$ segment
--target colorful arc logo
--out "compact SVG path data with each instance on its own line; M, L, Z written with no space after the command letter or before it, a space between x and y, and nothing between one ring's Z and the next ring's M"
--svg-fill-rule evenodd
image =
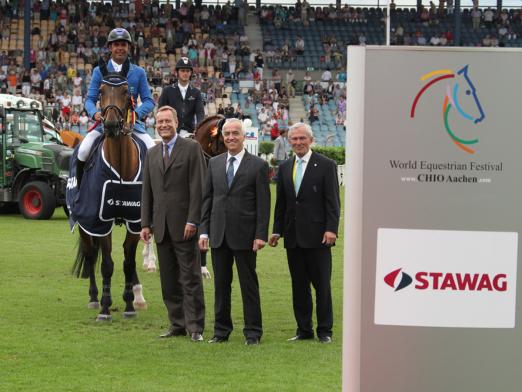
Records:
M475 125L483 121L486 117L474 85L469 75L469 66L467 64L456 72L448 69L443 69L435 70L424 75L419 79L422 81L431 80L424 85L418 92L413 101L410 113L410 118L415 118L415 111L422 95L431 87L441 81L452 79L453 84L446 87L446 93L444 97L442 109L442 118L444 127L450 138L457 147L463 151L470 154L474 154L476 150L470 146L478 144L478 138L470 139L459 138L449 125L449 114L451 109L455 108L458 114L465 119L470 121ZM475 106L475 113L471 114L467 112L463 109L463 100L472 100L469 106ZM461 93L464 89L465 97Z
M384 282L391 287L395 289L395 292L400 290L410 285L413 280L411 276L404 272L403 271L399 282L397 284L397 276L401 273L402 267L387 274L384 278Z

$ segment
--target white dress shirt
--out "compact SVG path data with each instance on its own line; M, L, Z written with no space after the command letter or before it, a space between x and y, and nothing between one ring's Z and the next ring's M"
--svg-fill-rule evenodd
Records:
M227 154L227 160L225 169L225 173L229 165L229 161L232 156L234 156L235 159L233 163L234 167L234 176L236 175L238 168L245 154L245 149L242 149L239 153L235 155L231 155L229 151Z

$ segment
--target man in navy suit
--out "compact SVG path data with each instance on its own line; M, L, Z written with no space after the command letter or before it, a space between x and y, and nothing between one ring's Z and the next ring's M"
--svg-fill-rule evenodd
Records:
M269 246L277 246L279 238L283 236L292 283L293 308L297 326L296 334L290 341L313 339L314 335L312 320L313 305L310 284L316 290L317 335L321 343L332 343L333 314L330 282L332 267L331 247L336 243L340 214L340 202L336 163L323 155L313 152L310 148L313 141L313 134L308 124L296 123L290 128L288 137L295 156L287 160L280 166L277 181L277 196L274 217L273 233L269 241Z
M190 79L193 73L193 67L191 61L185 57L181 57L176 64L176 70L178 78L176 83L171 86L165 86L162 91L159 101L159 106L168 105L176 109L178 115L179 133L180 137L186 137L195 132L195 125L203 120L205 116L204 111L204 103L200 91L196 88L190 85Z
M263 332L258 279L256 272L256 256L258 251L264 247L267 240L270 210L270 195L267 162L249 153L244 149L245 131L241 121L234 118L226 121L222 129L225 145L229 151L210 159L204 188L199 246L202 251L208 249L210 241L212 260L215 277L215 313L214 336L208 343L219 343L227 341L233 328L231 316L231 287L233 272L233 264L235 259L241 289L243 304L245 345L258 345Z

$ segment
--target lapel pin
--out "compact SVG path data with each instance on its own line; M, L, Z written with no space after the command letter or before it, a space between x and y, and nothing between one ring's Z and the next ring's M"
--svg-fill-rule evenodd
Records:
M317 167L317 163L314 163L314 167Z

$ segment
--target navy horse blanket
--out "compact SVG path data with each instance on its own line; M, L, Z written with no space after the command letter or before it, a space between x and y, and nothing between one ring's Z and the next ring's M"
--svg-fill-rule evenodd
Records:
M86 233L92 236L105 236L112 232L115 222L125 222L128 231L134 234L139 234L141 230L141 195L143 166L147 149L145 144L138 138L133 135L132 137L139 151L139 166L135 178L131 181L123 181L118 173L105 158L103 151L103 136L96 141L92 148L92 153L85 165L80 188L78 188L76 176L78 147L74 150L70 163L70 175L66 189L66 202L69 213L69 223L72 231L77 223Z

